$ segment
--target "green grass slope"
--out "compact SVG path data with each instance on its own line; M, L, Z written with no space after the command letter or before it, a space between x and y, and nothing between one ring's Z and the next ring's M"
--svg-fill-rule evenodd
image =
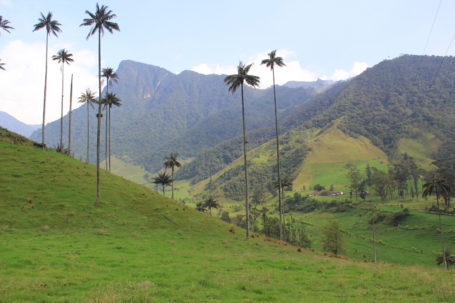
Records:
M305 251L300 252L294 247L284 245L259 237L246 241L242 230L228 231L231 227L214 218L195 212L148 189L116 176L102 173L102 204L98 207L94 207L95 191L95 171L93 166L52 151L42 151L34 147L10 144L0 141L0 302L451 302L455 301L454 273L424 268L366 264L337 258L331 258Z
M308 189L312 188L315 184L320 184L328 187L333 184L335 190L346 191L346 186L349 182L347 176L346 164L351 163L355 164L361 169L368 165L378 167L382 167L387 161L387 157L385 153L371 143L367 138L360 136L355 138L347 135L337 127L338 123L333 123L335 124L327 129L321 131L309 141L310 152L304 162L299 169L299 173L294 181L294 190L300 190L304 188Z

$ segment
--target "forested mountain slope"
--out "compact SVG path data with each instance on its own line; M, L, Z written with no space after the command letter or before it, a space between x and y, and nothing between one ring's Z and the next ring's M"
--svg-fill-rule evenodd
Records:
M301 148L313 151L313 155L320 153L331 154L330 150L340 154L354 153L344 160L340 160L340 165L330 165L334 169L340 170L348 159L356 156L351 146L366 144L366 150L378 149L392 161L401 152L409 152L425 169L434 168L431 163L436 159L449 158L455 142L455 71L450 68L455 62L454 58L448 57L411 56L407 55L391 60L386 60L371 68L353 79L333 85L330 89L309 99L303 104L299 104L280 113L281 128L284 133L283 145L286 137L294 137L293 142L300 142ZM228 166L241 155L240 139L236 138L202 153L191 163L182 168L178 175L179 179L192 178L193 182L198 182ZM266 131L250 133L250 137L263 139L254 141L250 146L252 155L256 153L256 149L261 149L261 144L268 144L272 150L273 135L265 136ZM298 184L309 184L313 175L303 175L296 170L305 168L301 166L288 173L291 178L299 177ZM304 147L304 141L311 139L325 141L324 145L315 145ZM272 172L276 165L270 160L268 168L264 168L273 179ZM331 133L341 132L339 136L327 136L325 130L336 127ZM288 150L283 150L282 155L283 159L289 158ZM340 171L324 171L328 174L341 174ZM323 167L325 162L317 160L318 165ZM252 160L251 166L254 173L256 166ZM289 149L296 149L298 144L294 143ZM380 156L376 160L385 161L384 156ZM370 155L380 154L377 150ZM346 142L341 145L340 139ZM317 134L326 136L319 138ZM241 196L241 191L235 195ZM359 154L360 159L365 156Z
M111 86L111 91L115 92L122 101L122 107L112 109L112 150L117 157L127 159L152 171L159 169L163 158L171 152L177 152L184 158L197 156L202 150L240 135L241 127L240 97L238 92L234 94L229 93L221 75L203 75L190 71L185 71L177 75L158 67L130 61L123 61L117 71L119 80ZM247 100L246 109L248 129L252 130L273 126L273 98L271 89L259 90L246 87L245 96ZM74 130L73 147L77 157L83 157L86 147L86 106L73 111ZM278 109L282 110L304 102L309 97L315 94L315 88L298 88L278 87L277 92L281 99ZM52 146L57 144L59 136L59 122L55 121L47 126L46 139L47 144ZM91 142L95 142L95 111L91 109ZM36 131L31 138L39 140L40 132ZM90 149L94 160L95 145L93 144Z

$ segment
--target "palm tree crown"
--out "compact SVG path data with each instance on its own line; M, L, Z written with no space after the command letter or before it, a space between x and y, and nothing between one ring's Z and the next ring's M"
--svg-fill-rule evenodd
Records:
M107 107L111 108L113 106L117 106L117 107L121 106L121 101L117 96L116 94L112 93L108 93L102 101L102 103L106 109Z
M274 50L269 53L268 54L269 58L262 60L261 65L263 64L272 69L274 69L275 65L280 67L285 66L286 66L284 62L282 57L276 57L276 50Z
M118 78L118 75L115 73L113 68L104 68L102 71L102 77L106 78L107 84L108 85L112 84L112 82L117 82Z
M62 49L58 51L56 55L52 56L52 59L56 61L58 61L58 63L68 64L74 61L75 60L71 57L74 55L70 53L64 49Z
M8 30L15 29L9 25L10 23L11 22L5 19L4 20L2 16L0 16L0 29L2 29L7 32L9 33L10 31Z
M51 12L47 12L49 13L45 17L43 13L41 13L41 18L38 19L38 23L34 25L34 31L41 30L39 29L45 28L48 35L52 34L51 33L56 36L58 32L61 32L61 27L60 29L61 24L57 21L56 20L52 20L52 16L53 16Z
M170 185L172 181L171 177L164 172L161 173L160 173L155 177L154 177L152 182L155 184L160 184L162 187L163 195L165 195L165 189L164 191L165 186L166 186Z
M442 197L445 199L450 196L450 188L445 178L441 176L437 175L433 175L429 182L428 182L423 185L423 189L422 196L425 197L435 194L437 199L438 205L439 203L439 198Z
M100 35L103 35L105 29L111 33L115 30L120 31L119 27L117 23L109 21L116 17L108 7L104 5L100 7L98 3L96 5L96 9L95 13L89 12L91 11L86 10L86 14L88 14L90 18L85 18L80 26L92 26L87 36L87 39L98 31Z
M2 63L0 59L0 68L1 70L5 70L4 66L5 64L6 63Z
M176 166L177 168L181 166L181 163L177 160L178 154L176 153L171 153L167 158L166 156L165 160L164 164L165 168L171 168L173 171Z
M245 83L254 87L258 86L260 82L260 78L257 76L252 75L248 75L250 68L251 70L252 64L246 65L241 62L240 62L237 68L237 74L230 75L226 77L225 77L224 81L229 87L228 86L229 91L233 93L241 86Z
M79 103L86 103L87 105L95 102L95 93L90 90L91 89L86 89L85 93L82 94L79 98Z

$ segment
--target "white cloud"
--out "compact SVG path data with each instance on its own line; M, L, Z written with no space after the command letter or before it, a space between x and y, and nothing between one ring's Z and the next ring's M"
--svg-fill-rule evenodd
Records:
M318 78L328 80L344 80L355 76L363 72L368 66L368 64L364 62L355 62L351 70L336 69L331 76L323 75L319 75L302 66L299 61L291 60L295 52L285 49L277 50L277 55L283 57L286 66L277 68L275 70L276 83L280 85L284 84L289 81L316 81ZM245 63L253 62L254 64L251 70L251 74L259 76L261 80L260 88L265 88L271 86L273 81L270 70L263 65L261 65L261 61L265 58L267 58L267 52L263 52L255 55L246 60ZM202 64L194 67L191 70L204 74L232 74L236 73L236 66L226 66Z
M217 64L211 65L205 64L201 64L192 68L191 70L201 74L232 74L236 72L236 67L234 66L224 66Z
M29 44L16 39L7 45L0 51L0 58L5 65L6 71L0 71L0 110L9 113L21 121L31 124L41 124L42 116L44 81L44 75L45 43ZM74 74L73 97L73 108L79 107L78 98L87 87L95 91L97 87L96 67L97 63L97 56L88 50L75 50L69 45L50 45L49 50L46 116L46 123L60 118L61 86L61 79L60 64L50 58L63 46L73 53L74 63L65 66L65 101L64 114L69 110L69 98L70 78L72 73Z
M367 63L363 62L355 62L353 65L352 69L348 71L340 69L335 70L335 71L328 79L337 81L340 80L344 80L350 78L351 78L360 74L364 71L369 67Z
M12 2L9 0L0 0L0 5L2 5L6 6L10 4Z

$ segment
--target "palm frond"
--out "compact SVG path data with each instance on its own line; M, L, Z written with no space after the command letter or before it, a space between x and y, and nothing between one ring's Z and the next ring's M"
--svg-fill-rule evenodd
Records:
M260 78L257 76L252 75L248 75L249 71L251 68L253 64L246 65L241 62L240 61L237 67L237 74L229 75L225 77L224 81L228 86L228 90L233 93L241 86L245 83L254 87L258 86L260 82Z
M92 26L87 36L87 40L91 36L98 32L103 35L105 29L111 33L115 30L119 31L120 29L117 23L109 21L116 17L108 7L104 5L100 7L98 3L96 5L96 9L95 14L87 10L85 13L89 15L89 18L85 18L80 26Z
M70 53L64 49L62 49L58 51L57 54L52 56L52 59L58 61L58 63L64 63L69 64L75 60L71 57L74 55Z
M287 65L283 62L283 58L281 57L277 57L276 54L276 50L274 50L269 53L268 54L269 57L261 61L261 65L263 64L272 69L274 69L275 65L279 67L285 66Z
M47 35L51 34L51 33L56 36L58 36L57 32L61 32L61 27L60 29L61 24L57 21L52 19L53 15L50 11L46 16L41 12L41 17L37 20L39 21L38 23L34 25L34 30L32 31L36 31L43 28L46 28Z
M10 23L10 21L5 19L4 20L2 16L0 16L0 29L2 29L7 32L10 33L10 30L15 28L13 28L13 27L9 25Z

